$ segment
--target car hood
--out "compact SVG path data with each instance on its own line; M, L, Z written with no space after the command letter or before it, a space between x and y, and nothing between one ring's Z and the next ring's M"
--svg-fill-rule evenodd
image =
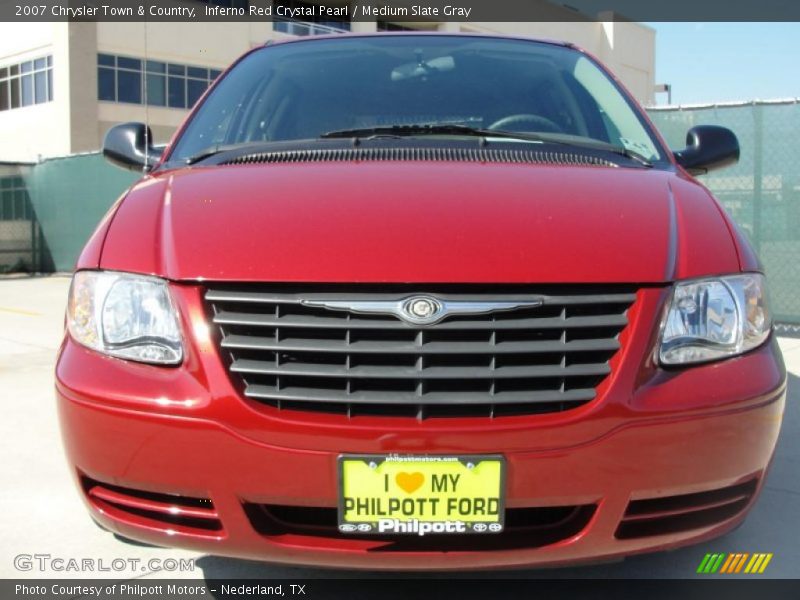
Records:
M652 169L443 162L345 162L253 165L190 168L149 176L133 187L112 220L102 252L100 267L160 275L175 280L310 282L387 282L520 283L625 282L648 283L740 270L729 224L708 192L697 183L672 172Z

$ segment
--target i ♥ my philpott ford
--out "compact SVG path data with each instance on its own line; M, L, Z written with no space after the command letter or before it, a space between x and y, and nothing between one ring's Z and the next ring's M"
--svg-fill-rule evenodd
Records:
M695 176L737 161L739 144L730 130L695 126L681 151L672 153L627 91L594 58L570 44L478 36L403 34L305 39L256 48L237 61L209 90L165 149L153 147L146 125L127 122L108 131L103 152L115 164L147 172L111 209L83 250L71 285L65 337L56 367L58 404L68 462L94 521L125 538L251 559L349 568L438 569L567 564L671 548L716 537L740 524L756 501L779 435L787 377L772 331L764 272L746 239Z

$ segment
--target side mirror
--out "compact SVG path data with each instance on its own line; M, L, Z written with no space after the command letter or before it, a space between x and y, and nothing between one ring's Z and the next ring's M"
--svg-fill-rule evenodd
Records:
M159 160L164 148L154 148L152 141L152 130L143 123L133 122L127 122L115 126L109 129L104 138L102 151L106 160L119 167L130 170L149 171Z
M713 170L725 167L734 164L739 160L740 150L737 136L730 130L721 126L701 125L688 130L686 141L686 148L674 154L678 163L693 175L701 175Z

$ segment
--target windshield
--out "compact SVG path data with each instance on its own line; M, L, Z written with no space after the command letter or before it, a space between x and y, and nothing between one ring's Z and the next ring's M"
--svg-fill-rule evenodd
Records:
M654 162L661 159L658 145L641 118L610 78L590 59L578 51L558 45L521 40L425 35L325 39L266 47L247 56L220 81L191 120L174 147L169 161L184 161L214 147L252 143L318 139L333 132L414 125L451 125L529 134L546 134L551 139L596 141L622 148ZM536 143L531 135L526 143Z

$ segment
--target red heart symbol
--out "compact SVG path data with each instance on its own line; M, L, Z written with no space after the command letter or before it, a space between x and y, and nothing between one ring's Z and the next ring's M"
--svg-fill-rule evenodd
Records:
M401 472L396 475L396 481L400 488L401 488L406 492L410 494L420 488L424 482L424 475L419 472L409 473Z

